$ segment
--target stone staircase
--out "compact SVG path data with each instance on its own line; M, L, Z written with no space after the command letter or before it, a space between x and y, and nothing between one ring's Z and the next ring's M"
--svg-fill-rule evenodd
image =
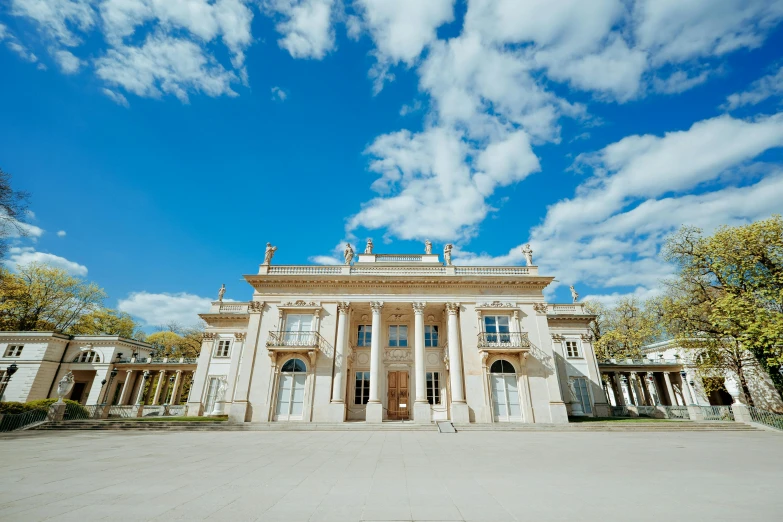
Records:
M38 431L47 430L101 430L124 431L282 431L379 431L388 432L409 431L438 432L435 424L417 424L410 422L386 422L379 424L367 424L363 422L329 423L313 423L285 422L233 424L225 422L183 422L169 421L147 422L109 420L89 420L54 422L47 422L30 429ZM758 429L748 424L733 422L702 422L680 421L656 422L613 422L609 421L562 424L528 424L514 423L470 424L454 425L457 432L485 431L502 432L675 432L698 431L753 431Z

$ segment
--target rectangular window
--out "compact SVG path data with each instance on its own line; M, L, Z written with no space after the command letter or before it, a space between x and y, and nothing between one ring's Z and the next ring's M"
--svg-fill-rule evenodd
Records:
M438 347L438 326L432 325L425 325L424 329L425 347Z
M358 327L357 342L357 346L362 347L371 347L371 335L372 331L371 329L371 325L361 325Z
M215 353L215 357L228 357L230 352L230 348L231 340L219 340L216 349Z
M370 372L355 372L355 399L354 404L358 405L367 404L369 398L370 380Z
M503 315L499 316L484 316L484 327L486 335L486 340L489 342L497 342L506 343L510 342L510 316Z
M587 382L585 378L574 378L574 390L576 394L576 399L581 403L583 411L588 414L592 413L592 408L588 391L587 386Z
M284 341L287 346L303 346L310 345L313 341L312 331L313 323L313 315L309 314L288 314L286 317Z
M20 357L24 346L22 345L9 345L5 353L5 357Z
M568 340L565 342L566 346L566 351L567 357L580 357L578 347L577 341L573 340Z
M441 403L440 389L439 372L427 372L426 377L427 399L430 405L440 405Z
M209 377L205 396L204 407L204 412L206 416L213 411L217 396L220 383L220 377Z
M405 325L393 325L389 327L389 347L408 347L408 327Z

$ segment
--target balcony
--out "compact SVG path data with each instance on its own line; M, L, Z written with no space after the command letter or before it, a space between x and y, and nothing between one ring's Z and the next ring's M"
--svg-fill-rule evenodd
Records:
M509 352L526 351L530 349L531 345L527 332L491 333L483 332L478 334L478 349L484 351L496 351Z
M600 367L622 366L623 367L635 366L639 367L662 366L683 366L684 362L682 359L661 359L663 358L653 359L646 358L642 359L619 359L599 360L598 363Z
M316 332L273 331L270 331L266 343L267 348L272 349L296 349L319 348L324 343L324 339Z

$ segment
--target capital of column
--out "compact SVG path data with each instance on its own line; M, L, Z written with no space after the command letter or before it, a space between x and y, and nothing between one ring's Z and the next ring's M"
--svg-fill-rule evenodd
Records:
M338 313L342 314L346 314L349 312L350 308L350 302L339 302L337 305Z
M182 374L182 370L177 370L176 373L177 375L181 375Z
M127 370L126 371L127 375L128 375L132 374L133 370L129 369Z
M162 369L158 371L160 372L159 373L162 375L166 373L166 370Z
M414 312L415 315L419 315L423 314L423 313L426 303L420 302L413 302L412 305Z
M261 313L263 309L264 305L264 302L260 301L251 301L249 304L248 308L248 312L251 313Z
M450 315L455 315L459 312L460 304L455 302L449 302L445 304L447 312Z
M379 313L382 311L383 305L384 303L379 301L375 301L370 303L371 308L373 313Z

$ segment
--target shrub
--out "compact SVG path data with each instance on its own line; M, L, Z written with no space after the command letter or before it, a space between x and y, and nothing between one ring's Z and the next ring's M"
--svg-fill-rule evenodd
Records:
M45 399L30 401L24 404L26 410L24 411L37 410L48 411L51 405L55 403L59 399L52 398L48 398L50 399ZM78 402L66 399L64 402L72 407L77 407L81 410L83 415L88 416L88 411L79 404Z
M0 414L14 415L23 413L27 411L24 404L20 402L12 401L6 402L0 402Z

